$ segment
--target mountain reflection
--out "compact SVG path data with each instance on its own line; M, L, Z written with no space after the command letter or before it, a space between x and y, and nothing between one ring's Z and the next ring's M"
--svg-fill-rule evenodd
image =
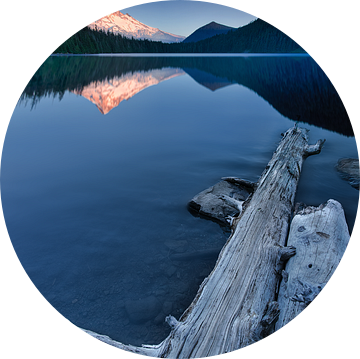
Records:
M185 74L184 71L178 68L165 68L158 70L152 70L144 72L127 73L127 74L107 80L99 81L95 81L85 86L80 90L77 89L73 90L74 93L82 96L94 103L102 114L106 114L115 107L119 105L123 100L127 100L146 88L160 83L161 82Z
M69 91L80 94L96 104L101 113L106 114L123 100L128 99L147 87L186 73L199 83L213 91L231 84L240 84L252 90L264 99L282 115L294 121L304 122L349 136L353 136L353 131L345 109L336 91L327 77L315 61L308 57L118 57L98 57L80 56L72 57L50 56L35 74L21 96L21 101L31 101L33 106L44 96L57 96L61 99L65 92Z

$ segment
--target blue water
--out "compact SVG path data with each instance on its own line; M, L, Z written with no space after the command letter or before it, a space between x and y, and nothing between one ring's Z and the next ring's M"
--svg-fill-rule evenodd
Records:
M72 83L61 88L52 81L46 83L47 91L39 95L33 107L30 94L20 101L10 121L3 149L1 180L4 215L11 240L18 256L29 277L44 296L58 311L76 325L111 337L122 342L138 345L159 343L170 332L163 319L170 314L178 318L191 302L202 280L212 269L218 253L228 237L228 232L217 224L191 215L187 209L187 203L196 194L226 176L236 176L254 181L260 176L280 140L280 134L296 123L280 111L276 101L259 95L261 82L246 86L226 73L221 76L218 62L216 71L209 75L207 68L166 67L186 72L145 88L103 115L89 100L71 90ZM338 132L307 123L298 124L309 129L310 142L314 143L320 138L326 138L326 143L320 155L310 157L305 161L296 200L317 206L332 197L343 204L350 230L354 224L359 193L338 175L334 167L339 158L358 158L354 137ZM152 71L145 60L137 67L143 68L127 72L125 64L118 65L124 68L119 77L128 74L146 76ZM64 57L56 65L58 74L60 68L80 66L80 72L88 69ZM297 64L310 59L287 58ZM183 254L183 260L174 260L173 254ZM78 79L82 86L88 85L84 79ZM96 81L111 81L111 76ZM274 95L281 93L277 84ZM34 86L39 88L44 84L37 82ZM267 58L257 60L266 63Z

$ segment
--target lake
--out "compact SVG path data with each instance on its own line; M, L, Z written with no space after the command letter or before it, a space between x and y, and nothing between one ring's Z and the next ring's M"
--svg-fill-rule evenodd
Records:
M1 181L3 210L11 241L24 268L34 284L55 309L77 326L107 335L126 344L158 344L171 332L164 320L169 313L178 318L192 301L202 280L210 273L229 232L214 222L194 216L188 211L187 204L196 194L219 181L223 176L234 176L253 181L259 178L281 139L281 133L296 124L309 129L310 144L324 138L326 142L321 154L308 158L304 164L296 199L309 205L318 205L333 197L343 205L350 231L355 221L359 192L343 179L334 168L340 158L358 158L355 138L343 104L328 78L309 56L213 56L123 56L52 56L44 62L25 89L10 121L3 148Z

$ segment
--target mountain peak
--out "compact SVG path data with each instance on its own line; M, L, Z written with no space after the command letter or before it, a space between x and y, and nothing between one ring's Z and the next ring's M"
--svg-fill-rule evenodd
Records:
M227 26L214 22L216 21L213 21L201 27L195 31L183 41L184 43L201 41L202 40L215 36L215 35L224 34L235 28Z
M124 14L119 11L117 11L96 21L87 26L91 29L95 29L100 30L107 32L111 32L115 34L120 34L125 37L129 38L140 39L144 39L156 41L161 41L167 43L177 42L181 42L185 37L183 36L171 34L149 26L144 24L139 21L135 19L130 15L128 13Z
M205 25L199 29L215 29L226 30L230 30L234 28L227 26L218 23L214 21L213 21L206 25Z

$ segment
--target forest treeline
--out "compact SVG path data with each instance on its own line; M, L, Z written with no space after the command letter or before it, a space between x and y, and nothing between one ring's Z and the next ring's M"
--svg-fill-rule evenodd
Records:
M108 32L95 30L85 27L67 40L55 50L54 54L86 54L109 53L282 53L305 52L298 44L278 29L260 19L258 19L248 24L226 34L217 35L201 41L188 43L165 43L147 40L129 39L122 36Z
M227 56L223 57L215 56L198 57L186 56L164 56L158 57L126 56L122 57L106 56L50 56L34 75L21 96L20 102L27 103L33 107L42 97L46 96L62 98L66 91L81 93L82 89L90 84L117 79L137 72L144 73L148 71L170 68L182 69L190 75L197 82L208 88L216 88L218 84L228 83L239 84L253 91L263 98L281 114L294 121L304 122L349 136L353 136L352 127L344 106L334 87L321 69L310 56L288 57L239 57Z

